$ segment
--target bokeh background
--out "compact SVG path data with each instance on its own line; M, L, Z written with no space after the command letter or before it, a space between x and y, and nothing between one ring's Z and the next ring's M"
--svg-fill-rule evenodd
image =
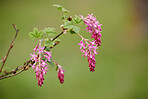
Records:
M11 41L15 34L15 32L12 26L12 23L15 23L20 30L20 31L15 41L15 44L9 56L4 68L6 70L11 70L18 66L22 66L30 57L29 53L30 53L37 43L37 41L34 41L29 38L28 33L35 27L42 29L46 27L57 27L57 32L61 32L60 28L59 28L62 23L60 19L63 13L59 11L54 7L51 6L54 4L59 4L63 6L67 9L71 11L70 15L83 15L85 16L89 13L94 13L99 21L102 25L102 46L99 47L99 53L96 57L96 72L89 72L88 63L86 58L84 58L79 50L79 46L77 44L81 39L77 35L73 35L67 34L60 37L61 41L60 44L53 49L53 58L61 65L62 65L65 71L65 80L64 84L60 84L55 69L50 66L49 72L45 76L44 85L41 87L37 86L37 80L35 79L35 75L34 70L30 69L14 77L6 79L0 81L0 99L148 99L148 28L148 4L147 0L0 0L0 57L5 56L8 49ZM91 35L85 31L85 25L81 30L81 34L87 38Z

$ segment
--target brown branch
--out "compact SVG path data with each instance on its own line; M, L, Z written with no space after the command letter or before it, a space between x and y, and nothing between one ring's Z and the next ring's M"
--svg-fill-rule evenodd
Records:
M63 34L66 33L67 33L67 29L63 27L62 26L63 31L51 40L53 41Z
M52 39L52 41L56 40L58 37L67 32L67 29L63 28L62 27L63 31ZM60 41L56 41L53 45L54 46L49 48L52 48L56 46L56 45L60 43ZM44 49L46 49L47 46L46 45Z
M0 80L11 77L19 74L25 70L23 69L21 70L17 73L7 76L1 77Z
M28 60L30 61L25 62L23 66L22 67L18 67L15 69L8 72L6 71L3 72L5 73L0 76L0 80L7 78L12 77L21 73L24 71L28 70L31 66L32 65L35 63L31 61L33 60ZM58 44L60 42L58 41L53 45L54 46L49 48L52 48ZM11 74L11 75L10 76L10 74ZM7 77L7 75L8 75L8 76Z
M21 67L17 67L17 68L13 70L8 72L6 71L3 72L5 73L0 76L0 80L7 78L12 77L21 73L24 71L28 70L31 66L32 65L35 63L31 61L33 60L28 60L30 61L25 62L23 66ZM66 33L66 29L62 29L64 30L54 38L51 40L53 41L63 34L64 33ZM54 46L49 48L52 48L58 44L59 42L60 41L56 41L54 45L52 45ZM13 43L13 42L15 39L17 35L18 34L16 34L14 38L11 43L12 45ZM16 28L15 24L14 27L16 31L16 32L20 31ZM2 60L2 62L3 62L3 61Z
M13 43L16 38L19 31L19 28L18 30L15 24L12 24L16 32L15 36L12 41L11 44L13 44Z
M58 37L64 33L63 30L62 32L52 39L52 41L53 41L58 38Z
M14 28L16 33L15 36L11 42L10 46L9 47L8 51L5 57L3 58L2 59L2 65L0 69L0 73L1 73L6 61L10 51L12 48L14 44L13 43L17 36L19 29L18 30L15 24L12 24Z
M15 69L9 72L5 71L3 75L0 76L0 80L7 78L12 77L21 73L24 71L28 70L31 66L31 65L35 63L31 61L31 60L26 62L25 62L23 66L22 67L18 67ZM9 75L10 74L12 75ZM7 77L7 75L8 75L8 76Z

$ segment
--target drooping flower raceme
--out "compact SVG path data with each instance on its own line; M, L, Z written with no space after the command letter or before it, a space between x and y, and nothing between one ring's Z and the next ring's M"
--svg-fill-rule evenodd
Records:
M35 69L36 77L36 78L38 81L38 86L42 86L44 78L44 76L42 75L46 74L47 70L48 70L48 66L46 62L49 61L50 63L51 59L51 56L52 58L51 53L52 52L48 52L43 49L45 48L40 46L42 45L38 45L32 50L34 51L33 54L29 54L32 56L30 59L31 60L35 63L32 65L32 68Z
M87 56L89 64L89 67L90 71L94 72L95 71L94 67L95 68L96 61L95 60L95 54L98 54L96 50L97 48L98 50L97 44L96 46L95 41L91 40L93 41L91 41L87 39L84 39L81 35L79 36L83 39L79 42L81 43L77 43L80 45L80 50L83 54L85 58Z
M85 58L87 56L89 64L89 68L91 72L92 70L92 72L96 70L94 69L95 67L96 62L95 59L95 55L98 54L96 50L99 48L97 47L101 45L101 30L102 32L101 28L101 24L99 24L99 20L98 22L95 15L93 18L93 14L88 14L88 16L84 17L81 15L79 16L83 19L84 23L88 26L87 27L85 30L91 34L92 34L91 37L91 38L95 39L91 41L88 39L83 38L79 33L78 35L83 39L79 42L81 43L77 43L80 45L80 50L83 54Z
M66 72L62 69L62 65L61 67L58 63L57 65L58 69L57 71L58 73L58 77L59 79L61 84L65 83L64 82L64 72Z
M88 16L84 17L82 15L80 16L83 20L84 22L87 26L86 31L87 29L87 33L88 31L91 35L92 33L91 38L94 38L95 40L96 45L99 46L101 45L101 30L102 32L101 25L103 24L99 24L99 20L98 22L95 15L95 17L93 17L93 14L88 14Z

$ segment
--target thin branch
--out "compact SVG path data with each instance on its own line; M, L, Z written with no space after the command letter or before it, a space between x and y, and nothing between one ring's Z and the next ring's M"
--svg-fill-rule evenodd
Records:
M17 67L17 68L13 70L8 72L6 71L3 72L5 73L0 76L0 80L7 78L12 77L21 73L24 71L28 70L31 66L32 65L35 63L31 61L33 60L28 60L30 61L25 62L23 66L21 67ZM64 33L66 33L66 29L62 29L64 30L54 38L51 40L53 41L63 34ZM54 46L49 48L52 48L58 44L60 42L58 41L54 43L56 44L52 45ZM15 30L17 30L17 33L19 31L14 24ZM17 35L16 34L11 44L13 44L13 42L15 39ZM3 63L3 60L2 61Z
M14 24L12 24L16 32L15 36L12 41L11 44L13 44L13 43L16 38L19 31L20 30L16 28L18 27Z
M12 41L10 45L7 53L5 57L3 58L2 59L2 63L3 61L1 68L0 69L0 73L1 73L6 61L10 51L12 48L14 44L13 43L17 36L19 29L18 30L15 24L12 24L14 28L16 33L15 36Z
M52 41L53 41L59 37L59 36L63 34L63 30L62 32L52 39Z
M8 73L6 70L4 74L0 76L0 80L7 78L12 77L21 73L24 71L28 70L31 66L31 65L35 63L31 61L31 60L26 62L25 62L23 66L22 67L18 67L15 69L9 72ZM12 75L9 75L10 74ZM7 77L7 75L8 75L8 76Z
M63 34L66 33L67 33L67 29L66 29L63 27L62 26L63 31L51 40L53 41Z
M0 80L11 77L19 74L25 70L20 70L18 73L7 76L3 77L0 78Z
M62 28L63 30L63 31L52 39L52 41L53 41L63 34L67 32L67 29ZM56 45L60 43L60 41L58 41L54 43L53 47L49 47L52 48L56 46ZM47 46L46 45L44 49L46 49Z

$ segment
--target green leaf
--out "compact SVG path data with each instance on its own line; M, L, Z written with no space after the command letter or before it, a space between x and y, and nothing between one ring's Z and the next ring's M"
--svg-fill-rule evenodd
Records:
M58 65L56 68L56 72L58 69Z
M53 6L58 8L62 8L62 6L57 4L53 4Z
M55 36L57 34L55 30L55 28L47 27L49 28L45 28L45 29L41 31L44 33L48 34L50 36Z
M29 32L29 36L33 39L39 38L43 37L43 35L42 31L39 31L36 27L35 29L34 27L33 32Z
M72 34L76 34L72 29L68 31L71 33Z
M36 38L34 33L33 32L29 32L29 34L27 35L29 35L31 39L35 39Z
M64 25L63 23L64 27L71 25L73 25L73 22L72 21L64 20Z
M43 49L49 52L50 51L50 47L48 46L47 46Z
M71 12L69 11L64 8L62 8L62 12L67 13Z
M57 38L53 41L56 42L60 42L61 40Z
M57 7L57 9L62 11L64 13L69 13L71 11L69 11L60 5L56 4L53 4L54 7Z
M70 29L74 28L74 25L67 25L69 26L66 26L63 28Z
M49 39L48 41L47 38L44 44L46 46L53 47L53 41Z
M83 22L83 19L76 15L75 14L75 18L73 18L73 21L77 24L79 24Z
M61 19L63 20L68 18L68 16L64 15L63 16Z
M47 27L49 28L45 28L43 31L46 33L55 32L55 28Z
M79 33L80 29L80 27L76 26L74 26L73 30L75 33Z
M68 31L72 34L74 34L79 33L80 29L80 27L76 26L73 27L73 28Z

